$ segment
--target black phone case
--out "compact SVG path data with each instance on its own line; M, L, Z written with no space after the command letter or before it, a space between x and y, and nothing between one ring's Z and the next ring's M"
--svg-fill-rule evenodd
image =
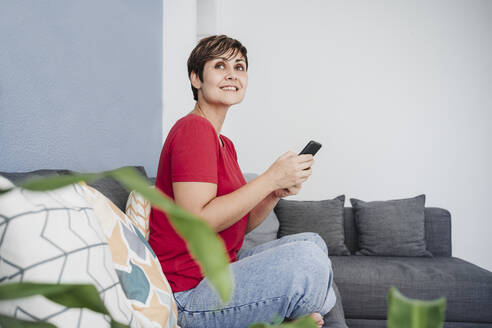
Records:
M313 140L312 140L308 142L308 143L304 148L299 154L299 155L304 154L311 154L314 156L321 147L322 145L319 143Z

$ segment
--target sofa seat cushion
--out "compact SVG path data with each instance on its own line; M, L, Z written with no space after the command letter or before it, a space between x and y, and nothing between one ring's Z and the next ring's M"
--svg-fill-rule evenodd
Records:
M492 273L475 265L460 259L451 257L441 257L429 258L417 257L339 256L331 256L334 273L334 279L337 283L342 297L346 318L385 319L387 312L387 292L392 285L396 287L407 297L428 300L435 299L443 296L447 298L446 321L483 322L492 322Z

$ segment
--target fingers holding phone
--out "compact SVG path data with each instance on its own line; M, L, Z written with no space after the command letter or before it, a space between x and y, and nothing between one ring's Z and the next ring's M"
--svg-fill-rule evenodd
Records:
M271 180L274 182L275 188L287 188L302 182L302 180L306 175L301 173L309 164L309 160L305 163L301 161L306 161L306 159L300 160L298 155L292 152L287 152L279 157L269 168L265 173L270 176Z
M280 156L269 168L265 173L265 174L269 175L277 189L289 188L301 184L307 180L312 173L312 166L314 162L314 156L321 147L321 144L315 141L311 140L298 155L289 151Z
M299 167L303 170L307 170L312 167L312 166L314 163L314 159L313 155L309 154L304 154L302 155L298 155L297 158L298 163Z
M313 140L310 140L306 146L301 151L298 156L298 162L302 170L300 176L303 184L311 175L312 173L312 166L314 162L314 156L319 150L322 146L320 143ZM298 189L296 193L297 195ZM299 188L300 190L300 185Z
M299 154L299 157L306 156L309 154L312 156L311 158L314 162L313 156L317 153L322 146L321 143L317 142L313 140L310 140L308 143Z

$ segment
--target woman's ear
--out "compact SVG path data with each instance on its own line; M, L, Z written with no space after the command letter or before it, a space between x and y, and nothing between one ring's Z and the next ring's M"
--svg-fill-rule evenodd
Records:
M202 82L199 77L196 73L192 71L190 75L190 80L193 87L200 90Z

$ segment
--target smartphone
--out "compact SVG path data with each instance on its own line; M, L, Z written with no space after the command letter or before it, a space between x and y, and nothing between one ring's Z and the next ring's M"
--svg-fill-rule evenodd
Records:
M304 148L299 154L299 155L304 154L311 154L314 156L322 146L321 144L313 140L312 140L308 142L308 143Z

